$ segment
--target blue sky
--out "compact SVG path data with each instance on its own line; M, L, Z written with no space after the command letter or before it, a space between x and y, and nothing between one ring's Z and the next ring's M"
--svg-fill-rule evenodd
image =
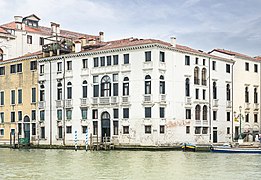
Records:
M41 18L40 24L49 27L51 21L61 24L61 28L71 30L82 32L89 34L98 34L99 31L105 31L105 41L116 39L132 37L161 39L168 42L171 36L176 36L178 44L186 45L196 49L207 51L217 48L221 48L235 51L247 54L251 56L261 55L261 0L220 0L216 1L212 0L0 0L0 24L12 21L14 15L26 16L31 14L35 14Z

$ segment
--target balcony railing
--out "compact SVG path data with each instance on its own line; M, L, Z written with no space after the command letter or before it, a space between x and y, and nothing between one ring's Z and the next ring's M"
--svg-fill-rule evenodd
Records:
M250 103L246 102L248 103L245 103L245 109L249 110L250 108Z
M191 105L192 103L192 98L190 97L185 97L185 104L187 105Z
M61 100L56 100L56 106L57 108L61 108L63 105L63 101Z
M73 104L72 106L72 99L66 99L65 102L65 108L72 108Z
M201 120L195 120L195 125L201 125Z
M256 110L260 109L259 108L259 103L254 103L253 105L253 109Z
M194 78L194 84L199 85L200 83L200 79Z
M93 99L92 97L92 104L98 104L98 97L94 97Z
M213 99L213 107L218 107L218 99Z
M129 96L123 96L122 99L122 103L126 104L129 103Z
M160 102L166 102L166 94L160 94Z
M100 97L99 100L99 104L110 104L110 97Z
M144 97L144 102L147 103L152 102L152 95L150 94L145 94Z
M208 125L208 121L207 120L203 120L203 125Z
M151 61L147 61L149 62L144 62L143 65L143 69L152 69L153 67L153 62Z
M205 86L207 85L207 80L202 80L202 85Z
M87 106L89 103L89 99L87 98L82 98L80 100L81 102L81 106Z
M229 108L233 107L232 106L232 101L227 101L226 107Z
M111 103L114 104L118 103L118 97L117 96L113 96L112 98L111 96Z
M45 101L40 101L38 104L38 108L40 109L44 109L45 107Z

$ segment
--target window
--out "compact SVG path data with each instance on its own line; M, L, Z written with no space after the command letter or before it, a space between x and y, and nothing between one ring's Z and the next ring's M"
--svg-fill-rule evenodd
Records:
M200 105L196 105L195 110L195 120L200 120L200 113L201 109L200 111Z
M88 59L82 59L82 67L83 69L87 69L88 67Z
M31 35L27 35L27 44L32 44L32 36Z
M160 134L164 134L165 132L165 126L164 125L160 125Z
M105 66L105 57L100 57L100 66Z
M62 120L62 109L58 109L57 112L57 120L60 121Z
M159 110L160 118L165 118L165 108L164 107L160 107Z
M69 82L67 84L67 99L72 99L72 84L73 83Z
M40 101L44 101L45 99L45 92L44 88L45 88L43 84L40 86Z
M32 135L36 135L36 123L32 123Z
M230 85L228 84L227 83L226 90L227 101L230 101L231 99L230 93L231 94L230 92L231 90L230 89Z
M44 38L42 37L39 38L39 43L40 45L44 45Z
M72 70L72 61L67 61L67 69L68 71Z
M195 134L200 134L201 132L201 127L195 127Z
M256 72L257 74L258 70L258 64L254 64L254 72Z
M62 84L60 83L58 83L57 88L57 100L62 100L63 96L62 98Z
M5 75L5 67L0 67L0 75Z
M32 110L31 113L31 117L32 121L35 121L36 119L36 110Z
M227 134L230 134L230 127L227 127Z
M99 95L99 85L97 84L99 79L98 80L98 76L93 76L93 84L94 82L93 89L93 97L98 97Z
M123 134L129 134L129 126L123 126Z
M18 134L21 135L22 133L22 123L18 123Z
M113 65L118 65L118 55L113 55Z
M10 68L10 73L13 74L11 73L16 73L16 65L11 65Z
M254 103L258 103L258 95L257 88L254 88Z
M213 99L217 99L217 89L216 82L213 82Z
M11 105L15 105L15 90L11 90Z
M21 74L22 70L22 63L18 63L20 64L17 64L17 72L20 72Z
M111 96L111 82L110 77L106 75L107 76L104 76L101 80L101 97L106 97Z
M63 138L63 130L62 126L58 126L58 137L59 139Z
M189 78L186 78L185 85L185 94L188 98L190 95L190 82Z
M206 100L206 90L204 89L203 88L202 93L203 100Z
M249 71L249 63L246 62L245 65L245 70L248 71Z
M196 67L194 69L194 84L195 84L199 85L200 81L199 83L199 69L200 68Z
M100 58L96 57L94 58L93 59L94 67L98 67L99 65L99 59Z
M97 109L93 109L92 112L92 119L98 119L98 110Z
M4 136L4 129L0 129L0 136Z
M214 121L217 120L217 111L213 111L213 119Z
M190 56L185 56L185 65L188 65L189 67L190 63Z
M57 62L57 71L58 73L62 72L62 62Z
M123 108L123 118L129 118L129 108Z
M147 51L146 53L145 51L145 60L146 62L151 61L151 51Z
M164 76L161 75L160 77L159 90L160 94L165 94L165 85Z
M186 115L186 119L191 119L191 109L186 109L185 111Z
M195 98L198 99L199 99L199 89L195 89Z
M145 118L151 118L151 107L145 107Z
M129 64L129 54L124 54L124 64Z
M67 109L66 112L66 120L71 120L72 118L72 110L71 109Z
M97 135L98 133L98 122L97 121L93 121L93 135Z
M258 114L254 114L254 123L258 123Z
M146 75L145 78L145 94L151 94L151 77L148 75Z
M230 112L225 113L228 115L226 115L227 117L227 121L230 121L231 118L230 115L231 117Z
M41 132L40 130L41 133L40 134L41 136L40 137L41 139L45 139L45 127L41 127Z
M190 126L186 126L186 134L190 134Z
M0 112L0 123L4 123L4 112Z
M32 89L31 93L32 91L31 97L31 101L32 103L36 103L36 88L32 88Z
M44 65L40 65L40 74L44 74Z
M206 68L203 68L202 71L202 85L205 86L207 85L207 75Z
M0 106L3 106L4 104L4 91L1 91L0 94Z
M85 79L82 84L82 98L87 98L87 82Z
M212 61L212 70L216 70L216 61Z
M129 78L127 77L126 76L123 80L123 96L128 96L129 94Z
M113 109L113 115L114 119L118 119L119 117L119 113L118 109Z
M249 94L248 87L245 87L245 102L248 103L249 103Z
M111 56L108 56L106 57L107 61L107 66L111 66L112 62L111 61Z
M203 65L206 65L206 59L203 59Z
M22 89L18 89L18 104L22 104Z
M118 121L113 121L113 135L118 135L118 125L119 127Z
M230 65L228 64L226 64L226 73L230 73Z
M3 59L3 53L4 53L2 49L0 47L0 61L4 60Z
M18 121L22 121L22 111L18 111Z
M87 126L82 126L82 133L85 134L86 134L86 131L88 131L87 128L88 130Z
M81 108L82 120L87 120L87 108Z
M160 58L159 56L160 62L165 62L165 52L161 52L160 50Z
M11 112L11 122L15 122L15 112Z
M71 134L72 132L72 126L66 126L66 132L67 134Z
M195 64L198 64L198 59L200 58L196 57L195 60Z
M249 115L248 112L245 116L245 122L247 122L248 124L249 120Z
M11 132L10 132L13 136L15 133L15 129L11 129Z
M202 132L202 134L207 134L208 132L208 127L203 127Z
M205 104L203 107L203 120L207 120L207 111L208 113L207 107Z
M118 74L113 74L113 82L118 82Z
M145 125L145 134L151 134L151 125Z
M40 112L40 121L44 121L45 119L45 112L46 111L42 110Z

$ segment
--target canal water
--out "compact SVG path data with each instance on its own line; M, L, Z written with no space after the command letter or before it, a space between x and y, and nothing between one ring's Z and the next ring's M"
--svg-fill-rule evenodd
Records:
M86 152L82 150L77 152L72 150L26 150L0 149L0 180L11 179L23 179L27 180L32 179L40 180L69 179L75 180L82 179L86 180L101 179L113 179L150 180L158 179L163 180L203 179L234 180L256 180L261 179L261 155L241 154L196 153L192 152L166 151L158 151L154 152L148 151L90 151Z

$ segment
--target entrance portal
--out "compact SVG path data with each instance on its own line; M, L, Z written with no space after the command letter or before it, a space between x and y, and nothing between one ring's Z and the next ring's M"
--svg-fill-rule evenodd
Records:
M102 138L102 142L107 141L108 143L110 140L110 116L108 112L104 112L103 114L102 112L101 119L101 128ZM106 140L105 139L106 136Z

